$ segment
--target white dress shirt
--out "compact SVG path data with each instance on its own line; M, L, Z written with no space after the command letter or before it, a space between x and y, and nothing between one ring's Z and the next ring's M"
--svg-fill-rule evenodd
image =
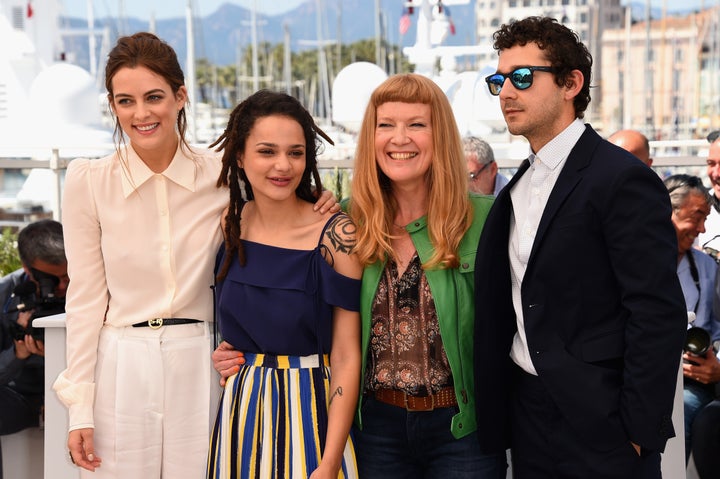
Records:
M173 317L212 321L213 301L212 292L214 259L221 241L220 217L229 200L228 189L215 187L221 168L220 156L208 150L194 150L190 156L179 148L167 170L158 174L152 172L129 145L122 155L124 167L116 153L98 160L76 159L68 167L63 198L63 226L70 282L67 294L67 368L53 385L60 398L69 408L71 429L93 426L94 375L100 332L103 325L120 328L156 317L168 318Z
M572 149L585 131L585 126L580 119L576 119L562 132L545 145L539 152L528 155L531 166L515 184L510 191L513 210L510 226L509 254L512 283L512 297L517 323L517 328L510 354L515 363L529 373L537 375L529 353L525 331L521 292L521 286L540 221L551 192L562 169Z

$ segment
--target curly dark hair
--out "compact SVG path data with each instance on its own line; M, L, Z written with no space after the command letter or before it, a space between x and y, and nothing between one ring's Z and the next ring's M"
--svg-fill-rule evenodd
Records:
M223 152L221 173L216 183L217 187L229 186L230 194L229 208L225 220L225 236L226 258L218 274L218 280L223 279L227 273L231 258L237 253L239 263L245 265L245 256L240 240L241 231L240 224L240 216L243 205L254 198L253 191L243 168L239 166L238 162L245 150L247 140L253 127L258 119L276 115L288 117L296 121L303 130L306 147L306 163L302 178L295 192L298 198L312 203L323 190L317 165L317 156L322 145L318 135L331 144L335 144L315 123L311 115L297 99L286 94L267 90L260 90L249 97L235 107L231 114L225 131L210 147ZM242 185L246 191L244 199Z
M583 118L586 109L591 99L590 94L590 79L593 60L587 48L580 40L576 33L550 17L531 16L524 19L504 24L493 35L493 46L495 50L501 51L517 46L523 46L529 43L535 43L540 49L545 51L546 57L557 70L554 74L556 83L561 87L567 83L571 71L578 70L582 73L584 79L582 88L574 100L575 113L577 118Z

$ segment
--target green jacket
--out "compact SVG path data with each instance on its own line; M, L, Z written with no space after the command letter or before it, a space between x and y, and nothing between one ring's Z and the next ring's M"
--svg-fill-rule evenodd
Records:
M476 431L473 364L474 317L474 266L478 242L485 221L493 201L493 197L470 194L474 218L471 226L459 244L460 266L455 269L434 269L424 271L435 302L442 340L452 373L459 412L452 418L451 431L455 438L460 438ZM371 327L371 307L386 262L378 262L365 267L362 279L360 312L361 316L362 375L360 380L364 382ZM428 233L425 216L406 226L422 263L429 260L433 250ZM359 399L356 420L358 426L362 428L361 408L363 398Z

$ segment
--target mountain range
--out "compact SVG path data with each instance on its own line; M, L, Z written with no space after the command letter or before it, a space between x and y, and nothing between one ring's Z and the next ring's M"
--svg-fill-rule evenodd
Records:
M318 39L340 41L347 44L362 40L375 38L375 14L374 3L367 0L344 0L327 6L322 15L323 35L318 35L316 1L309 0L295 9L283 14L269 16L257 14L257 41L275 45L284 41L284 25L289 27L292 51L314 48ZM238 5L225 3L214 12L202 18L195 18L194 26L195 38L195 59L205 58L215 65L226 65L235 63L239 53L251 46L250 11ZM387 40L391 44L407 46L415 43L417 11L411 17L411 24L404 36L399 34L399 22L403 12L401 2L396 2L397 9L386 9L382 12ZM156 21L155 33L169 43L176 51L181 63L186 59L186 18L172 18ZM474 24L473 19L474 2L463 6L452 6L451 17L457 31L446 40L447 45L472 44ZM95 27L98 31L108 27L112 44L118 36L149 29L149 20L128 17L121 21L117 18L105 17L96 20ZM77 64L86 68L88 64L88 43L86 37L73 35L65 38L65 47ZM87 29L87 22L83 18L62 18L63 27L67 29ZM99 52L102 57L108 52Z
M257 14L257 40L275 45L284 41L284 26L288 25L291 41L291 50L295 52L315 47L317 39L338 41L346 44L375 37L375 14L374 3L367 0L344 0L327 5L321 16L323 33L318 35L317 1L309 0L292 10L280 15L267 15ZM251 11L235 4L225 3L214 12L201 18L195 18L194 26L195 38L195 59L205 58L214 65L226 65L236 63L238 56L251 45ZM396 2L394 9L384 8L382 15L387 42L394 45L409 46L415 43L417 16L417 11L410 17L411 21L408 31L402 36L399 32L399 24L403 11L402 2ZM452 7L450 17L455 27L456 34L448 36L445 43L449 45L472 45L474 41L474 1L466 5ZM175 49L184 68L187 49L185 17L157 20L155 32ZM111 44L120 35L149 29L149 21L145 19L104 17L96 20L95 25L96 30L109 29ZM88 42L85 36L72 35L65 38L65 46L73 61L84 68L89 68ZM67 17L60 20L65 29L87 29L85 19ZM631 7L633 18L637 20L644 19L646 5L642 2L632 2ZM99 64L103 65L106 52L98 48ZM660 18L660 8L652 8L652 18ZM671 12L673 14L687 14L688 10Z

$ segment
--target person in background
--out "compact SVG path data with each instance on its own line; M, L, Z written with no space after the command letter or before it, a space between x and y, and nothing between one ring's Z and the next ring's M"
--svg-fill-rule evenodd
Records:
M175 51L152 33L142 32L120 38L109 54L104 72L108 100L115 122L116 152L99 160L75 159L67 169L63 199L65 242L71 283L67 297L67 366L52 386L69 410L68 446L71 460L81 468L82 478L196 479L205 475L211 420L219 393L210 360L213 340L213 270L216 253L221 243L220 216L227 203L227 189L215 187L222 165L216 153L190 146L186 138L188 93Z
M37 427L41 422L44 403L44 343L40 331L31 327L33 318L62 313L64 309L64 298L69 281L63 241L63 229L59 222L49 219L45 219L28 224L18 233L17 248L23 268L0 278L0 301L3 306L0 327L0 435L12 434L30 427ZM2 478L2 458L0 450L0 478Z
M492 148L486 141L473 136L467 136L462 139L467 168L468 176L468 187L469 191L479 194L496 196L503 187L508 183L508 179L503 175L498 173L498 168Z
M710 182L712 191L711 198L711 210L705 224L705 231L698 235L696 246L702 249L713 257L716 261L720 261L720 130L716 130L707 135L707 140L709 144L708 156L706 161L707 169L707 176Z
M713 303L716 296L716 287L715 283L718 270L717 264L710 256L692 246L698 234L704 230L704 222L710 210L710 201L708 192L698 177L682 174L667 177L664 182L669 194L672 208L672 220L677 234L678 244L678 257L677 274L682 288L690 325L720 336L720 325L713 310ZM684 399L685 450L687 460L690 454L692 425L695 417L700 410L714 398L714 389L712 372L717 361L712 351L700 358L693 357L692 352L685 351L683 368L684 382L683 393ZM699 382L700 377L705 381L712 382Z
M645 135L636 130L625 129L627 130L619 130L608 137L608 141L622 148L631 153L648 166L652 166L653 160L650 155L650 150L649 141Z
M433 81L416 73L391 76L373 91L360 130L349 211L358 229L355 252L364 266L360 299L362 372L361 396L354 431L360 478L452 478L505 479L507 466L505 452L482 454L477 441L474 403L476 399L471 365L474 309L473 296L473 255L493 198L467 193L462 144L447 97ZM228 344L222 344L213 354L214 365L224 379L234 373L243 359Z
M318 215L313 209L313 182L322 191L317 164L319 136L329 140L298 101L285 94L262 90L248 97L233 110L225 133L212 145L224 152L218 186L229 187L230 200L222 219L225 241L219 253L217 295L218 324L224 339L244 352L245 366L227 381L212 435L207 478L229 479L239 477L300 477L320 478L357 477L355 455L349 435L358 395L360 360L359 335L359 297L362 268L353 253L356 228L344 213ZM245 198L239 185L245 185Z
M550 17L531 17L505 24L494 34L494 47L499 53L497 72L485 78L491 93L498 96L509 132L527 138L531 154L494 202L479 243L475 268L475 382L479 440L484 451L501 451L511 444L513 474L516 479L569 478L661 478L660 453L673 433L671 416L680 358L687 325L686 307L676 272L678 250L667 190L656 174L624 150L606 141L581 120L590 100L591 55L574 32Z
M698 414L693 422L692 439L692 450L693 460L700 479L714 479L720 476L720 454L717 453L720 449L720 397L716 392L715 399L705 406ZM720 382L720 363L716 355L715 376ZM717 355L718 341L715 344L715 354Z

